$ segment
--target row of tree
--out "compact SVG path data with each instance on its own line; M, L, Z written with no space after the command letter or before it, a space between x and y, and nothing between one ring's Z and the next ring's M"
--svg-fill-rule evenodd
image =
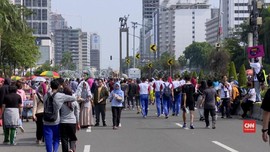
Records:
M239 26L241 27L232 31L235 31L226 39L221 42L221 48L217 49L206 42L194 42L185 49L182 56L178 57L178 60L176 60L171 68L172 68L173 73L178 73L182 69L188 68L190 70L194 70L198 72L203 71L212 77L219 78L223 75L231 75L228 77L234 77L235 80L239 80L241 85L245 85L246 81L246 74L245 69L251 68L248 63L247 52L246 53L248 41L247 37L249 32L253 32L250 26L247 22L245 22ZM265 55L263 59L263 66L266 71L266 74L270 72L270 13L270 8L266 8L262 10L261 14L263 18L263 24L259 28L259 40L258 44L264 44ZM153 64L153 69L168 71L169 67L167 64L167 60L170 58L175 58L175 57L166 52L162 55L160 60L152 62ZM149 76L149 69L146 64L140 68L143 74L146 73L144 76Z
M39 50L35 43L35 37L32 36L32 31L27 25L25 18L26 16L31 14L31 12L25 8L21 6L12 4L7 0L0 0L0 63L1 75L8 76L12 75L13 71L17 68L22 70L34 67L36 63L40 56Z

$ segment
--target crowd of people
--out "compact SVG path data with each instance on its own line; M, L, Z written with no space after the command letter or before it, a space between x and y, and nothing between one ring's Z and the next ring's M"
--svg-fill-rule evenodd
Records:
M4 144L16 145L15 139L16 135L16 129L19 128L24 132L22 121L23 109L27 100L33 100L32 117L36 124L36 143L39 144L45 143L47 152L57 151L61 140L63 152L75 152L77 139L76 134L76 130L93 126L100 127L100 116L101 118L102 126L106 127L106 104L111 103L112 121L112 129L117 130L121 125L121 115L122 111L129 110L136 111L137 114L141 114L143 118L147 119L148 115L149 105L155 105L157 117L163 117L167 119L171 116L178 117L182 111L183 128L187 128L187 114L189 114L189 129L195 129L194 122L195 109L197 109L201 121L205 121L205 127L210 129L209 113L212 119L212 129L216 129L217 112L221 112L221 118L232 118L232 115L238 115L240 106L243 110L242 117L246 118L254 103L260 99L257 95L253 83L249 81L246 89L239 87L237 80L230 80L224 75L219 81L215 80L202 80L198 83L195 77L175 75L172 79L170 76L162 76L155 78L148 79L144 78L138 79L120 79L116 78L102 79L85 78L77 79L66 79L60 78L43 82L31 82L20 80L13 82L8 78L1 84L0 93L0 117L3 122L4 140Z

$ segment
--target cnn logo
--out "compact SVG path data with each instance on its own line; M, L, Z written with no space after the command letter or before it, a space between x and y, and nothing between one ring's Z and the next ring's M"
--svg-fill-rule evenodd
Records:
M246 133L256 133L256 120L244 120L243 123L243 132Z

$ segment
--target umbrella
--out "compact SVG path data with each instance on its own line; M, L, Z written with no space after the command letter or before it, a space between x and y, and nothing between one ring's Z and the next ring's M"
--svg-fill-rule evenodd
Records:
M51 71L45 71L41 73L40 76L44 76L48 77L59 78L60 76L57 72Z
M47 80L45 78L41 77L35 77L35 78L31 80L36 81L41 82L39 81L45 82Z
M10 78L14 81L21 80L21 77L17 76L13 76Z

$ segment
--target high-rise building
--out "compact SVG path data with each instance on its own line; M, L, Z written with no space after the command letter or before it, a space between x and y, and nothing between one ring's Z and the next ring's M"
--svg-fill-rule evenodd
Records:
M90 68L90 34L87 32L83 32L82 35L83 33L82 38L82 63L83 69L87 69Z
M67 22L64 17L60 14L55 13L51 12L50 17L50 21L51 31L54 33L55 30L58 29L64 29L68 27Z
M206 30L206 41L212 45L215 45L218 41L219 36L221 31L220 31L221 29L219 27L219 9L211 9L211 19L207 20L206 24L205 22Z
M54 36L55 38L55 60L56 64L61 64L62 56L65 51L71 52L72 59L74 64L76 65L76 69L78 70L82 70L82 40L83 38L81 29L77 29L67 28L65 29L56 29L55 32Z
M159 0L142 0L143 5L142 3L143 10L142 8L143 12L143 18L146 19L152 19L153 15L152 17L152 13L159 7Z
M100 70L100 36L98 34L94 33L95 34L91 34L90 39L90 65L91 67L95 67L98 70Z
M23 0L23 5L33 12L32 14L26 17L27 22L30 28L31 27L33 30L33 35L37 37L51 37L50 17L51 9L51 0ZM15 2L18 1L19 3L19 0L15 0Z
M175 3L170 2L170 4L168 0L164 0L162 4L164 8L160 10L159 17L159 33L153 35L158 36L159 34L159 50L161 55L164 52L168 52L173 55L177 58L184 53L185 48L194 42L204 42L206 39L206 30L205 23L207 19L209 19L211 13L210 6L207 0L201 0L179 1L175 1Z

